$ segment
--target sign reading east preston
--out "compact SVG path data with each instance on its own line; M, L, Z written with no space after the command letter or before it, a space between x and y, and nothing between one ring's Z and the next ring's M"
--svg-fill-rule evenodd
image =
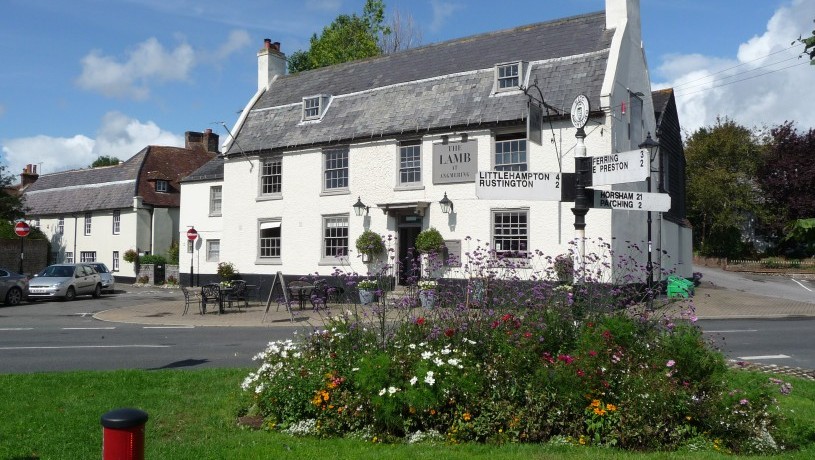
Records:
M650 168L648 152L643 149L605 155L595 156L591 156L592 178L592 185L608 185L632 182L636 182L644 180L648 177Z
M671 205L671 198L669 194L665 193L652 193L625 191L616 191L594 190L594 208L622 210L646 211L669 212Z
M432 175L434 184L458 183L473 182L477 174L477 140L469 140L466 142L449 142L446 144L433 144L433 160Z
M476 195L478 199L560 201L561 197L562 184L561 173L551 172L489 171L479 171L476 183Z

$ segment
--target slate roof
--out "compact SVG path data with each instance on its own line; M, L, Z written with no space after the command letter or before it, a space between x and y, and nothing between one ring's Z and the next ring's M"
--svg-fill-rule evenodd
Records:
M181 182L184 183L202 181L210 181L223 180L224 176L224 157L218 156L211 160L185 177Z
M537 79L547 104L568 110L575 96L582 93L588 96L593 107L600 107L600 92L605 72L613 31L605 30L605 12L600 12L459 39L387 55L279 77L254 105L227 154L256 152L367 139L383 136L455 128L474 128L526 119L527 96L518 90L492 96L495 64L526 60L531 66L530 84ZM328 93L334 97L320 122L301 122L302 98Z
M54 215L116 209L132 207L134 195L142 195L144 204L159 207L176 207L180 205L179 181L188 173L215 156L215 152L208 152L202 149L190 149L173 147L149 146L121 164L113 166L67 171L42 175L24 192L24 202L29 216ZM154 182L147 182L150 175L166 177L169 181L170 193L156 193Z

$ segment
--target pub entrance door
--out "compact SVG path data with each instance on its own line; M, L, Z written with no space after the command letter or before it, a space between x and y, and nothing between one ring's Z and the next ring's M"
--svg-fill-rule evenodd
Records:
M422 216L416 215L408 215L400 217L398 225L398 250L399 264L398 281L399 285L407 285L418 280L421 274L421 267L419 255L415 248L416 239L422 228Z

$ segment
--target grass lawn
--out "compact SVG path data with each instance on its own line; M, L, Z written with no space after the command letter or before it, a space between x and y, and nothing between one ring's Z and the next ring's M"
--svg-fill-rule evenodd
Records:
M101 457L102 431L99 418L110 410L126 407L138 408L150 414L146 429L146 458L151 459L422 459L538 459L581 458L592 459L735 458L717 452L627 453L609 449L543 445L386 445L348 439L328 440L292 437L276 433L240 428L236 423L236 410L241 399L240 383L250 370L244 369L81 372L0 375L0 459L95 459ZM786 416L781 428L803 449L776 458L815 458L815 382L782 377L793 384L792 394L778 399ZM768 375L734 370L730 377L737 382L743 379L767 379Z

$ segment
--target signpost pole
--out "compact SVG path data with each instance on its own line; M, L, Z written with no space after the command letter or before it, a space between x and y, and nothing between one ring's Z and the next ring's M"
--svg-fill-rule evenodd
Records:
M575 135L577 143L575 150L575 206L571 209L575 217L574 225L577 239L579 259L575 267L578 272L574 282L582 284L585 274L585 229L586 225L585 218L589 208L589 200L587 194L586 187L592 185L590 164L591 158L587 158L586 148L584 141L586 136L584 128L588 121L590 110L590 104L588 98L584 95L579 95L573 102L570 115L572 124L576 129Z
M15 223L14 230L16 235L20 237L20 253L19 270L19 274L23 274L24 249L24 243L25 237L29 235L30 230L30 226L24 221L21 220Z
M23 270L24 252L24 242L25 238L21 236L20 239L20 255L19 270L19 274L23 274Z
M192 244L192 249L190 252L191 261L190 262L190 287L193 287L195 285L194 280L194 253L195 241L198 236L198 232L193 228L195 227L190 227L186 234L189 242Z
M647 240L648 248L646 269L647 275L648 300L649 308L652 306L653 292L652 294L653 284L652 244L652 214L649 209L647 212ZM659 143L651 138L650 132L648 132L646 140L637 147L649 150L648 173L646 180L647 191L651 193L651 161L653 157L653 150L659 147Z

